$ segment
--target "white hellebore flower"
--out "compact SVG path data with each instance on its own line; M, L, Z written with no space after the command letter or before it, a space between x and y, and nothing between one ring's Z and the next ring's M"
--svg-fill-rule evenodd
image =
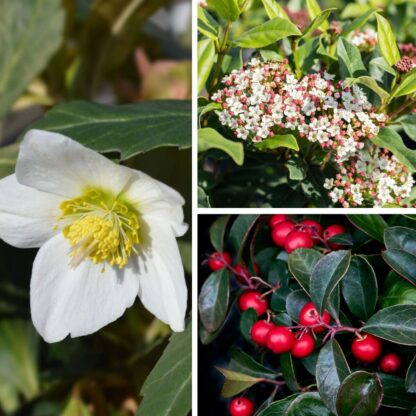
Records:
M184 278L184 272L176 239L187 231L187 225L183 223L183 197L173 189L141 172L115 164L97 153L62 135L38 130L31 130L25 136L20 148L15 174L0 180L0 238L12 245L21 248L40 247L33 266L30 292L32 319L37 330L47 342L58 342L69 334L74 337L90 334L119 318L138 296L146 308L176 331L183 331L187 299L187 289Z

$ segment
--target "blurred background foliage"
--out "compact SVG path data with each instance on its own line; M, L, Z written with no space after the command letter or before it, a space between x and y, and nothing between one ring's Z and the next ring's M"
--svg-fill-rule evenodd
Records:
M21 133L54 106L78 99L113 105L129 104L161 99L188 100L191 96L191 0L0 0L0 178L13 172ZM156 415L150 399L141 401L140 391L151 370L155 370L149 379L171 367L170 357L183 342L190 343L190 329L178 340L173 336L169 345L170 329L147 312L138 301L120 319L93 335L52 344L45 344L37 334L30 319L29 291L31 268L37 250L18 250L0 241L0 415L33 416L103 416ZM187 201L191 201L191 150L163 146L133 157L125 162L128 166L142 170L177 189ZM190 288L191 258L190 231L179 243ZM190 394L172 414L161 410L160 415L186 415L190 406ZM183 377L190 372L190 356L183 354ZM185 210L186 222L191 222L191 204L187 203ZM143 389L145 397L153 388L150 384ZM172 391L175 383L170 379Z

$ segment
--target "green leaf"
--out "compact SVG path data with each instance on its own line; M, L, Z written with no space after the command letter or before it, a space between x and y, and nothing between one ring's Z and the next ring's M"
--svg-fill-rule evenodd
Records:
M302 38L304 38L310 35L311 35L319 28L323 31L325 31L324 26L328 27L328 23L327 21L329 16L332 12L332 11L336 10L335 8L331 8L323 11L318 14L314 17L312 21L303 33Z
M382 16L376 12L377 28L378 46L382 55L388 64L392 66L401 59L400 53L396 43L395 37L389 22Z
M342 11L341 16L343 19L354 18L359 16L368 11L371 7L369 4L349 3L347 4L346 4Z
M353 244L353 240L351 235L343 233L344 234L338 234L330 238L328 241L332 243L338 244L344 246L352 246Z
M412 409L416 404L416 394L411 394L406 391L405 380L401 378L394 375L379 373L384 392L383 402L383 406L402 409Z
M316 366L316 377L318 390L322 399L329 409L334 413L336 413L336 404L337 394L340 386L343 381L351 372L343 352L337 341L334 339L327 342L320 351L319 354Z
M258 362L252 357L237 348L233 348L231 354L231 359L228 369L237 372L258 378L274 379L278 376L274 371L264 366Z
M15 167L20 145L20 141L0 148L0 179L14 173Z
M206 38L199 41L198 42L198 93L203 90L207 81L215 61L216 56L216 52L214 42L210 38Z
M294 399L289 405L285 413L285 416L333 416L321 400L319 394L316 392L309 392L301 394Z
M326 255L319 260L312 271L310 282L310 289L312 301L313 301L318 312L322 315L327 305L329 297L336 287L347 271L351 260L351 251L339 250L338 251L334 251Z
M170 341L163 354L155 366L146 380L140 394L144 396L136 416L148 416L153 415L168 416L187 415L191 409L192 385L192 323L188 323L184 332L180 333L175 333L171 336Z
M297 380L294 364L292 357L290 353L285 353L280 355L280 363L282 374L287 386L291 391L296 392L300 390L301 388Z
M198 207L205 208L211 208L209 198L202 187L198 186L198 190L197 188L198 194Z
M301 181L305 178L306 174L306 171L307 167L304 161L300 158L293 157L286 162L285 165L288 170L289 174L289 179L292 180L297 181Z
M416 305L396 305L380 310L370 318L362 329L364 331L397 344L416 346Z
M403 128L406 133L412 140L416 141L416 114L410 114L412 115L407 115L403 117L398 120L403 127Z
M237 261L240 262L242 254L244 248L250 232L255 225L260 215L250 214L248 215L239 215L233 223L230 230L229 237L232 244L238 254L237 257Z
M360 16L359 16L350 23L345 25L343 28L342 32L342 36L346 37L348 34L364 25L373 14L374 14L376 10L372 8L370 8L370 9Z
M309 296L301 289L294 291L287 296L286 301L286 310L288 314L293 321L298 322L299 316L300 311L310 300Z
M286 411L291 402L299 395L295 394L274 402L272 404L262 411L257 415L255 416L284 416L286 415Z
M221 394L226 398L234 396L243 391L247 389L261 381L263 379L254 377L237 372L232 371L227 369L217 367L218 371L219 371L225 376L225 380Z
M340 37L337 42L337 54L339 62L341 77L346 78L351 77L356 78L363 75L366 75L367 71L362 61L361 55L359 49L348 41L346 38Z
M198 152L202 152L206 151L210 149L218 149L223 151L229 155L234 161L237 165L241 166L244 161L244 148L242 143L229 140L220 135L215 129L211 128L203 128L198 130Z
M375 416L377 413L382 401L383 393L383 388L380 380L377 374L373 374L363 371L356 371L343 380L339 389L336 402L337 416Z
M414 69L406 75L400 83L394 89L391 94L391 98L396 98L401 96L414 94L416 91L416 69Z
M390 271L384 283L384 288L379 300L380 304L383 308L399 304L412 304L416 305L416 288L410 283L405 280L394 271Z
M54 0L34 0L27 2L2 0L0 4L1 45L0 50L0 120L3 118L30 82L43 70L54 53L62 42L65 15L61 3Z
M416 152L410 149L405 146L401 137L396 131L389 127L385 127L380 130L377 136L372 139L372 142L376 145L382 148L386 148L391 151L398 160L408 168L410 172L416 172Z
M164 146L176 146L180 148L190 147L192 143L191 132L192 118L190 101L180 100L159 100L119 106L111 106L82 101L69 102L58 105L48 112L44 118L30 126L30 128L42 129L63 134L98 152L119 152L122 161L135 155Z
M237 0L207 0L208 6L212 8L217 12L220 17L229 22L236 21L239 17L240 13L240 9Z
M287 14L283 8L277 1L278 0L262 0L263 5L269 18L272 19L279 17L279 18L283 18L289 20Z
M219 33L219 26L218 22L214 19L206 9L202 7L198 7L198 28L199 32L206 36L208 38L214 41L218 39Z
M374 214L362 214L360 215L348 215L347 217L353 225L362 231L380 242L384 243L384 231L388 225L380 215Z
M277 135L263 140L255 145L258 150L262 150L275 149L280 147L284 147L298 151L299 148L296 137L290 134L286 134L284 135Z
M208 332L214 332L220 328L225 319L228 309L230 289L229 282L229 272L225 269L212 273L203 284L199 297L199 305L200 320Z
M235 45L245 48L260 48L269 45L289 36L301 36L301 33L295 25L285 18L275 18L268 21L245 32L238 38L234 42Z
M286 286L284 286L275 291L274 291L271 297L270 304L270 308L275 312L284 312L286 309L286 299L288 295L292 292L292 289Z
M225 231L228 223L230 219L230 215L223 215L216 219L212 224L209 230L209 234L211 243L213 247L214 247L216 251L223 251Z
M368 261L359 256L353 256L351 260L350 266L341 283L342 291L343 296L350 311L358 318L365 321L373 314L377 303L378 291L377 281L375 273Z
M322 13L321 9L317 1L318 0L306 0L306 7L308 15L312 21L318 16ZM327 21L325 20L319 25L319 29L324 32L328 29L329 25Z
M350 85L355 84L361 84L367 87L376 93L382 100L387 100L390 96L390 94L381 87L380 87L375 79L369 76L359 76L361 77L350 79L346 79L348 80Z
M412 393L416 393L416 355L415 355L411 362L409 366L406 374L405 385L407 392Z
M275 286L278 284L282 287L283 286L288 286L291 275L289 271L288 266L286 262L280 259L274 259L271 263L269 268L267 280L270 285Z
M249 308L241 314L240 325L240 330L243 337L246 341L252 344L253 342L251 336L251 329L254 324L258 319L258 316L255 310L251 308Z
M305 249L301 248L303 249L298 249L289 254L288 261L288 266L290 271L295 278L304 290L309 293L310 282L310 278L313 270L318 261L323 257L321 253L315 250L311 249Z
M88 407L80 398L76 397L72 397L69 401L62 413L62 416L92 416L92 414L89 409L89 405Z

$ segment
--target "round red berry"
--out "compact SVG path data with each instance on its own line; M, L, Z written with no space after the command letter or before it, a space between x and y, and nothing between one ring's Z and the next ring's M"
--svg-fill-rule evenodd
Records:
M295 342L295 337L291 330L286 327L282 326L274 326L269 332L267 338L267 347L272 351L279 354L289 352L292 348Z
M380 339L372 335L368 334L362 334L361 338L357 338L352 342L351 350L354 356L359 360L363 362L373 362L378 359L381 354L382 350L382 343Z
M269 221L269 224L270 228L274 228L278 223L288 220L288 218L286 215L282 214L275 214L277 215L272 215Z
M342 245L337 244L333 243L327 241L335 235L344 234L346 233L346 230L344 226L339 224L334 224L329 226L324 230L323 234L324 240L328 242L329 246L333 249L338 249L342 248Z
M320 241L321 236L322 238L323 231L322 226L316 221L309 219L303 219L299 224L301 232L302 231L310 235L315 243L321 242Z
M289 233L294 230L295 226L295 225L291 220L287 220L279 223L272 229L271 236L276 245L281 246L279 247L284 247L286 238Z
M401 360L399 356L394 353L390 353L383 356L380 362L380 366L381 370L385 373L396 373L401 366Z
M255 322L251 329L251 337L252 339L257 345L262 346L266 346L267 344L267 338L269 331L274 327L274 323L268 322L264 320L258 320L260 321Z
M322 322L326 323L324 324L329 324L331 320L331 317L327 311L325 310L322 317L319 314L317 310L312 302L308 302L301 310L299 314L299 323L304 326L310 327L313 326L312 331L315 333L321 333L326 329L325 325L314 326Z
M245 397L237 397L239 398L235 398L231 401L229 410L231 416L252 416L254 412L255 409L254 404L251 400Z
M257 291L252 290L242 293L239 299L239 307L242 312L252 307L256 311L258 316L262 315L267 311L268 307L268 301L266 298L262 298L262 294Z
M304 358L310 355L314 351L315 345L315 341L313 337L309 334L308 333L304 333L303 335L298 338L296 338L293 346L291 350L291 353L293 357L298 358Z
M314 244L311 236L305 232L294 230L287 235L284 246L287 253L291 253L295 250L301 248L312 248Z
M230 265L232 263L232 259L230 254L228 252L224 251L225 252L215 252L210 255L208 262L209 267L214 271L220 270L224 268L226 264Z

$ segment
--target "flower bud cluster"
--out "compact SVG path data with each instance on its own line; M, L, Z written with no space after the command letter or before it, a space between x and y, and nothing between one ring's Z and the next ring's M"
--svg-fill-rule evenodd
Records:
M351 43L359 48L363 52L369 52L373 51L378 42L377 36L377 32L371 29L367 29L363 31L358 30L354 31L351 37Z

